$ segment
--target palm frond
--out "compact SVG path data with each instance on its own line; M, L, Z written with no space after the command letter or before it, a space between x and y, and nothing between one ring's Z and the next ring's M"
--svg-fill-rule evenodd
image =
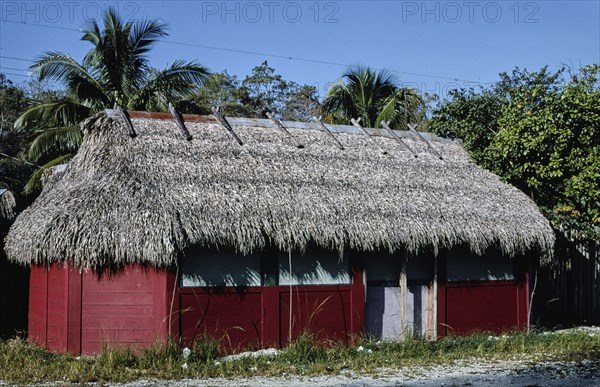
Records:
M129 36L129 41L131 48L131 58L142 56L148 52L156 41L160 38L168 36L166 29L168 24L160 20L143 20L136 22Z
M381 121L390 121L390 122L395 120L398 114L397 105L398 101L396 95L392 95L387 98L384 102L380 110L380 112L377 116L375 123L375 127L381 127Z
M205 82L210 73L207 68L195 62L185 62L179 59L168 68L164 70L156 72L154 76L146 82L143 88L134 97L131 108L144 108L153 101L160 100L159 105L177 100L184 99L189 96L200 86Z
M83 80L90 86L87 88L96 90L97 94L102 95L104 87L98 81L96 76L87 68L80 64L74 59L70 55L58 52L47 52L34 63L31 67L37 73L39 81L47 79L53 80L67 85L70 89L77 86L76 80Z
M55 101L37 104L30 107L18 117L14 124L15 130L24 130L28 128L33 128L42 129L45 127L70 126L76 125L91 114L90 108L70 98L63 98Z
M78 126L68 126L64 127L59 127L49 128L36 132L35 136L29 144L27 150L26 158L31 162L36 162L52 151L57 151L61 153L66 152L76 152L83 139L82 132Z
M24 193L29 194L35 191L40 188L43 175L50 168L58 165L67 163L75 155L71 154L65 154L54 159L45 164L31 175L23 189Z

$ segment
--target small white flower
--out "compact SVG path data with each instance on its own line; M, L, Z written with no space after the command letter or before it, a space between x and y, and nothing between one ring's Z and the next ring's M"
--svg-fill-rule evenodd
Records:
M214 361L214 365L218 365L216 366L221 365L221 362L217 361Z
M183 358L186 359L190 356L191 352L191 350L189 348L185 347L182 351Z
M357 352L361 352L364 351L364 347L363 346L359 346L357 349Z
M187 363L183 363L181 367L183 370L187 370L188 368L188 367Z

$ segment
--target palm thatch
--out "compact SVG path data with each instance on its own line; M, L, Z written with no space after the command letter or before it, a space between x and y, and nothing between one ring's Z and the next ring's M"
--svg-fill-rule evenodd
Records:
M0 218L9 219L9 220L14 218L15 214L14 212L16 204L15 198L9 190L5 189L0 189Z
M253 126L232 125L244 144L240 146L218 122L186 122L193 139L186 142L173 121L139 118L132 119L138 137L132 139L123 125L107 111L83 122L84 140L79 151L61 177L45 188L39 198L17 218L6 239L6 249L9 259L23 263L41 263L68 261L78 267L103 267L140 262L160 267L174 264L180 252L189 245L231 247L246 254L271 245L283 250L304 248L310 243L333 250L387 251L449 248L459 244L468 244L476 254L494 246L509 256L536 250L548 261L552 252L554 235L547 221L528 197L470 160L459 143L428 136L443 159L432 153L428 145L408 132L398 132L412 152L392 138L348 133L335 133L345 150L336 147L331 137L317 128L298 129L298 124L286 123L293 139L267 120Z

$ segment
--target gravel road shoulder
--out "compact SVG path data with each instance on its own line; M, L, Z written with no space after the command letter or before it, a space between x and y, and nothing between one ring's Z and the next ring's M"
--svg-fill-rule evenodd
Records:
M492 361L463 361L452 364L426 367L420 366L405 367L397 369L381 369L368 376L347 372L338 375L306 376L293 375L276 377L260 377L232 379L219 378L198 380L160 381L143 380L121 385L119 387L164 386L200 386L213 387L271 386L300 387L315 386L319 387L332 386L360 387L365 386L401 386L410 387L423 386L427 387L440 386L479 386L486 387L515 386L525 387L568 386L577 387L600 386L600 361L562 362L538 362L526 360Z

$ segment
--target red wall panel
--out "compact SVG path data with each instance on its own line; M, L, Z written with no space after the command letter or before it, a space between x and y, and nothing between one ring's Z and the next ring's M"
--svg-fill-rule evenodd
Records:
M212 290L207 288L190 288L183 290L180 296L181 324L181 336L185 345L190 345L192 341L208 335L219 340L224 349L257 348L261 347L262 325L262 293L258 287L256 291L240 291L233 288L228 288L221 291Z
M76 270L62 265L52 265L49 269L43 266L33 265L31 269L30 288L29 332L30 339L51 350L76 354L94 354L100 352L104 345L121 344L132 345L135 349L165 340L169 335L168 320L169 302L173 293L174 274L168 272L131 265L117 274L105 274L100 277L94 272L80 273Z
M135 266L129 266L124 270L116 274L107 275L100 278L93 272L88 272L83 275L81 306L81 322L82 352L88 354L99 353L104 345L129 345L136 349L149 346L158 341L162 341L167 337L168 329L166 297L168 292L166 278L170 275L163 271Z
M438 309L440 313L439 317L442 328L438 335L454 334L461 335L477 332L501 333L515 329L521 329L527 326L527 290L526 282L506 281L484 281L478 282L449 283L440 288Z
M63 352L68 351L74 354L96 354L106 345L126 345L138 349L166 339L171 332L174 337L181 336L185 345L205 333L221 339L224 350L279 346L287 343L289 320L289 286L239 288L177 288L175 273L131 265L117 274L105 274L100 277L94 272L81 273L63 265L53 265L49 268L33 265L31 271L30 290L29 335L32 340L52 350ZM362 272L355 271L353 285L311 286L293 287L293 336L307 330L315 334L319 339L346 341L353 335L363 333L364 291L362 284Z
M289 341L290 323L292 332L291 339L295 339L304 332L311 334L318 340L323 342L334 341L347 343L351 332L351 292L349 286L345 286L346 289L324 289L318 286L309 287L293 287L291 301L290 299L290 290L282 288L280 294L280 323L281 330L280 341L281 347ZM290 301L292 312L291 321L290 320Z
M179 324L183 344L187 345L206 334L219 339L224 350L266 347L281 347L287 345L289 334L290 288L286 285L242 288L230 287L215 288L203 287L179 289ZM296 338L303 332L314 334L318 340L349 342L352 336L359 335L363 333L364 299L364 289L362 285L362 272L358 272L356 280L352 285L330 285L296 286L292 287L292 338Z
M47 342L46 332L47 332L47 282L47 270L45 267L32 264L30 274L29 306L28 329L28 339L42 346L46 346Z

